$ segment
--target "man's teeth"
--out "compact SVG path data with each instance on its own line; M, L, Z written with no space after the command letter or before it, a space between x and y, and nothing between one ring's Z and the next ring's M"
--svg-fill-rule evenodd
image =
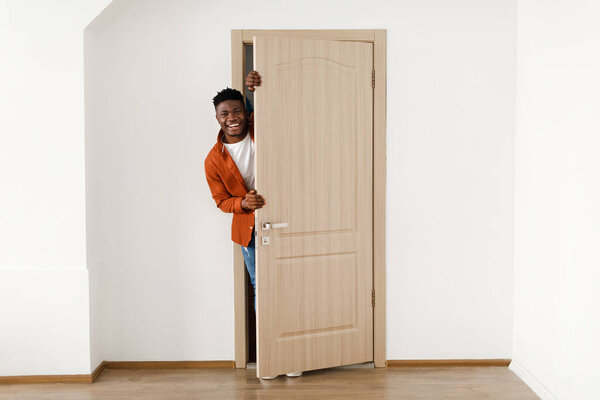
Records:
M231 128L232 127L236 127L240 125L238 124L233 124L231 125L227 125Z

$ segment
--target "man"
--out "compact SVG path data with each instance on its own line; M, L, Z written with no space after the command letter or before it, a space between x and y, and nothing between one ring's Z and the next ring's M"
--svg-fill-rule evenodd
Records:
M221 91L213 98L216 114L216 118L221 128L218 135L216 144L210 151L205 160L205 173L213 198L220 209L225 212L233 213L232 228L232 240L241 246L247 270L256 294L255 269L255 241L254 210L261 208L267 204L264 198L256 192L254 184L254 146L253 115L249 116L244 105L243 96L238 90L228 88ZM257 71L251 71L246 78L246 85L250 91L254 91L256 86L260 86L261 78ZM292 377L302 376L302 372L293 372L285 375ZM263 377L261 379L273 379L277 376ZM256 309L256 295L255 296L255 311Z
M262 207L266 204L264 198L256 192L254 185L254 136L251 119L246 112L243 96L238 90L227 88L218 93L213 99L216 113L216 118L221 128L218 135L216 144L209 153L205 160L205 173L213 198L218 206L222 211L234 214L232 222L232 240L242 246L245 263L253 286L256 290L255 281L254 210Z

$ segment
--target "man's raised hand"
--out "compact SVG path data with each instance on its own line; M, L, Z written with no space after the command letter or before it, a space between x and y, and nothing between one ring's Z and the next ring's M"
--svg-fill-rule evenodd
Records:
M255 86L260 86L262 81L261 82L261 77L259 73L258 72L253 70L254 71L250 71L246 77L246 79L245 83L249 90L252 92L255 90Z

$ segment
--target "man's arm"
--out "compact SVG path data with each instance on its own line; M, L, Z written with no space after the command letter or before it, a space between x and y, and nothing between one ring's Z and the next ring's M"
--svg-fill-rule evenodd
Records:
M242 204L243 197L234 196L227 190L217 171L215 166L210 163L207 158L205 162L205 175L214 200L218 208L227 213L232 213L243 214L249 211L243 209Z
M245 197L239 197L231 195L221 179L215 166L210 163L207 158L205 161L205 173L207 181L213 197L217 205L223 212L241 214L251 212L256 209L262 208L266 203L264 197L258 194L253 190L247 193Z

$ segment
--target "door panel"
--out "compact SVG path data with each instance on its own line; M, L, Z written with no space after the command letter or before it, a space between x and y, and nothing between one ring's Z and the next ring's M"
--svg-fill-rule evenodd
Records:
M372 257L372 93L371 76L373 55L371 43L308 40L257 36L254 40L254 66L263 78L255 93L256 187L268 204L256 212L257 232L256 248L257 266L257 376L268 376L369 361L373 360ZM262 222L288 223L283 227L266 230L261 227ZM271 244L262 243L267 237Z

